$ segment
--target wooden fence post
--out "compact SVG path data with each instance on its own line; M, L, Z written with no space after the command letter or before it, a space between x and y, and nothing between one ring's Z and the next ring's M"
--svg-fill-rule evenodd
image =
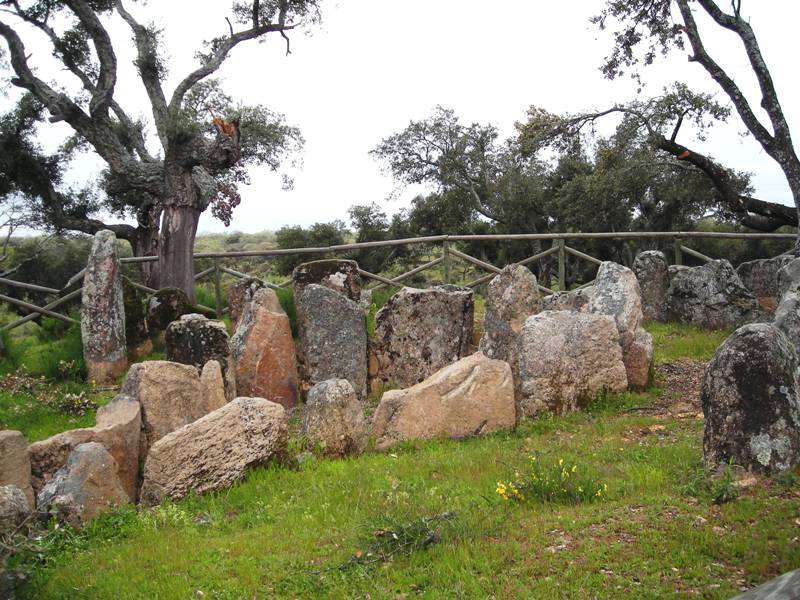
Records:
M558 283L559 291L566 291L566 258L565 241L563 238L557 240L558 254Z
M443 240L442 247L443 271L443 275L444 283L448 285L451 281L450 268L450 261L449 242Z
M675 238L674 247L674 265L682 265L682 257L683 253L682 246L682 242L681 238Z
M221 276L220 259L215 257L214 261L215 277L214 281L215 291L215 307L217 320L222 318L222 306L221 283Z

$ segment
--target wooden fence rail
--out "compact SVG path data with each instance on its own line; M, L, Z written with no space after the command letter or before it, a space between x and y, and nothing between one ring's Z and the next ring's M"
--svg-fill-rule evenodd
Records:
M372 282L372 289L388 286L400 286L404 280L441 265L444 283L451 283L453 260L457 259L488 273L464 285L474 288L487 283L501 271L500 267L470 255L454 247L455 242L477 242L550 241L553 246L515 263L522 265L529 265L552 255L557 257L557 290L565 290L567 281L567 254L596 266L602 264L601 260L569 246L568 240L628 239L673 240L675 264L682 264L684 254L708 263L712 258L685 245L684 241L693 239L762 240L797 241L797 235L789 233L737 233L688 231L684 232L605 232L589 233L581 232L529 234L443 235L349 244L321 247L248 251L199 253L194 255L195 260L212 260L214 264L195 274L195 282L213 276L214 306L194 305L196 311L219 318L228 310L223 308L222 291L222 274L238 279L249 278L248 274L223 265L222 261L227 258L271 258L290 255L308 256L311 261L315 254L336 254L368 249L425 244L441 247L440 255L399 275L387 276L359 269L360 275ZM69 278L61 290L0 277L0 287L9 286L53 297L48 303L41 307L0 293L0 300L31 311L28 315L3 326L0 330L9 330L44 315L70 323L78 323L73 318L52 310L80 297L82 287L68 291L83 280L85 273L85 268ZM121 263L130 264L158 261L155 256L121 258ZM278 284L266 282L273 290L291 286L291 279ZM152 294L155 290L129 279L135 288ZM556 290L539 285L540 290L546 294L553 294ZM585 282L579 287L584 288L593 282Z

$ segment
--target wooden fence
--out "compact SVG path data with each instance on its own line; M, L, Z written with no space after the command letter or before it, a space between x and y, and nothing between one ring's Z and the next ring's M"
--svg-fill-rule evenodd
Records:
M627 239L672 240L674 249L673 258L675 264L682 264L684 254L706 262L714 259L687 246L685 242L692 239L781 240L795 242L797 234L739 233L713 232L612 232L590 233L569 233L488 235L443 235L322 247L194 254L195 260L213 260L213 265L195 274L195 281L213 277L215 307L196 305L195 311L219 318L224 314L221 279L224 273L240 280L251 276L223 265L223 260L233 258L260 258L268 259L283 255L306 256L312 261L315 255L332 255L373 248L427 244L432 246L437 257L401 274L389 277L359 269L361 276L371 281L373 290L384 286L398 286L411 277L441 265L444 283L451 282L451 268L454 260L462 261L488 273L464 285L473 288L489 282L502 268L461 251L454 246L459 242L551 241L551 247L515 263L522 265L529 265L554 254L557 260L557 290L566 290L568 255L599 266L603 261L567 245L570 240ZM78 323L74 319L54 310L80 297L85 269L70 277L61 290L0 277L0 286L8 286L45 294L53 299L42 307L1 293L0 300L30 311L28 315L5 325L0 330L10 330L43 315L73 324ZM157 257L122 257L121 262L126 264L156 261ZM148 293L157 291L128 278L133 287ZM288 287L292 284L290 279L279 283L267 282L268 286L278 289ZM555 290L539 285L543 294L552 294ZM593 282L588 282L578 287L586 287Z

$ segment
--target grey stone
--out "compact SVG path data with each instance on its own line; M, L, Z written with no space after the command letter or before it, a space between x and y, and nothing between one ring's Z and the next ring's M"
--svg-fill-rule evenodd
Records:
M701 401L705 419L704 442L704 459L709 466L723 465L730 461L742 467L768 473L784 471L800 463L800 373L797 353L785 335L773 325L760 323L746 325L738 329L721 345L707 368L701 390Z
M298 353L301 380L304 388L308 389L317 383L331 379L345 379L349 381L360 398L365 398L367 387L367 335L364 314L358 303L327 287L310 283L304 289L298 311L299 336Z
M371 343L371 353L377 363L377 376L386 384L408 387L424 380L442 368L455 362L471 353L474 318L474 299L472 290L451 286L437 286L429 289L405 288L392 296L376 315L375 336Z
M775 299L779 298L778 277L779 270L792 261L792 257L781 256L767 259L759 259L742 263L735 269L745 287L751 291L756 298L770 298Z
M31 464L28 452L28 443L21 432L12 430L2 430L0 434L0 486L13 485L22 491L25 495L31 509L35 508L35 500L31 483Z
M742 594L736 596L733 600L797 600L800 596L800 568L786 573Z
M182 316L192 312L192 305L188 297L182 290L175 288L165 288L158 291L149 297L147 307L147 325L151 335L156 333L165 331L171 322L178 320Z
M715 260L701 266L679 270L673 274L668 293L668 311L670 319L708 329L721 329L737 327L746 323L762 320L764 316L755 297L742 283L735 271L727 260Z
M517 353L520 395L519 408L523 416L535 416L546 411L561 414L582 408L603 390L614 391L624 390L628 384L618 329L613 317L606 315L567 311L545 311L527 318L521 333Z
M343 379L320 382L312 387L308 394L302 430L310 445L319 446L324 454L334 456L356 455L363 452L367 441L367 425L361 405L350 382Z
M777 275L778 295L779 299L788 291L793 291L800 288L800 258L796 258L789 261L779 269Z
M25 493L15 485L7 484L9 485L0 485L0 534L2 534L16 531L23 524L30 514L32 509L29 505Z
M227 304L232 326L232 330L236 331L239 321L247 305L253 298L257 291L266 287L265 283L259 279L255 278L247 278L239 280L228 288L227 293Z
M78 528L102 512L130 501L117 475L118 469L115 460L100 443L90 442L78 446L73 450L64 466L59 469L38 495L37 502L38 511L49 512L73 527Z
M588 286L585 288L569 291L559 292L544 296L541 300L541 311L549 310L554 311L565 311L584 312L588 311L588 306L594 291L594 286Z
M230 340L225 324L221 321L211 320L199 314L192 313L180 316L180 319L169 324L165 333L166 349L166 357L168 361L195 366L199 373L207 361L216 360L220 365L225 383L225 395L228 400L232 400L236 393L235 368L230 346Z
M108 230L101 230L95 236L89 256L83 281L81 311L81 333L83 348L83 353L87 366L89 380L101 383L110 383L125 372L127 366L126 341L126 327L124 303L120 265L117 253L117 242L115 234Z
M653 321L664 322L667 318L667 291L670 283L669 266L664 252L652 250L642 252L637 255L633 264L633 270L638 280L641 292L643 317L645 321Z
M783 332L794 346L796 351L800 354L800 290L795 289L787 292L783 295L775 313L773 324Z
M303 293L306 287L311 284L320 285L336 291L351 300L357 303L361 301L361 285L358 264L352 260L329 259L307 262L296 267L292 273L294 297L298 305L302 303Z
M231 402L200 419L168 434L153 445L145 463L141 500L144 505L155 505L165 498L180 499L192 491L199 493L227 488L243 477L247 469L284 456L287 448L288 430L285 412L282 406L261 398L237 398Z

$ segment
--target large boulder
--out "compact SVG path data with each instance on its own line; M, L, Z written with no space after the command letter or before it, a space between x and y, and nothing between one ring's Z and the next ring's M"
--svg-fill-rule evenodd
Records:
M262 397L278 403L287 408L295 407L298 399L298 379L295 347L289 319L282 308L274 291L268 288L261 288L254 292L250 301L245 305L239 324L231 341L232 354L235 366L237 389L240 394L250 397Z
M13 485L24 493L30 508L35 508L35 500L31 480L31 465L28 453L28 443L21 432L12 430L2 430L0 434L0 486Z
M736 271L745 287L752 292L763 308L771 312L779 300L779 294L778 274L779 270L792 261L794 257L782 256L766 259L759 259L742 263L737 267Z
M800 355L800 290L794 289L783 294L780 303L775 312L773 324L784 333Z
M789 291L795 291L800 289L800 258L796 258L789 261L778 270L777 275L777 283L778 299L782 298L785 293Z
M635 258L633 265L633 269L639 284L641 295L643 317L645 321L665 322L667 318L667 292L670 283L669 268L668 260L663 252L652 250L639 253Z
M282 406L261 398L237 398L225 406L167 435L152 446L145 462L141 501L146 505L156 505L165 497L179 499L193 491L198 493L226 488L242 478L247 468L263 464L286 453L288 430L285 412Z
M175 288L163 288L149 297L147 304L147 316L146 318L148 329L152 335L166 330L170 323L177 320L182 316L193 312L192 304L187 295L182 290Z
M259 279L255 278L247 278L239 280L228 288L227 293L227 304L233 332L237 330L239 321L247 305L253 298L256 292L261 289L267 287L265 283Z
M141 410L139 402L125 395L120 395L107 405L98 409L95 427L66 431L30 445L28 451L30 459L33 487L37 494L51 480L56 472L64 466L72 452L82 444L93 442L101 444L114 459L118 477L122 486L130 500L135 501L138 487L141 420Z
M199 314L191 313L182 316L176 321L171 322L165 331L166 351L166 360L194 366L200 373L205 364L211 360L217 361L220 365L225 383L225 394L229 401L236 395L235 369L230 347L230 340L225 324L221 321L211 320Z
M451 286L438 286L428 289L405 288L392 296L376 315L375 337L372 342L371 353L377 363L377 376L386 384L407 387L417 384L444 367L471 353L474 318L474 299L472 290Z
M481 352L488 357L505 361L512 365L515 363L517 339L526 319L539 310L540 298L536 277L523 265L509 265L490 281L487 290L482 334L479 346Z
M308 284L303 290L298 310L299 339L298 344L298 354L302 384L306 390L317 383L331 379L345 379L349 381L360 398L366 397L367 365L367 335L365 318L359 304L342 294L322 285Z
M723 259L712 261L700 266L678 270L673 274L668 292L668 312L670 319L708 329L723 329L737 327L763 318L763 314L755 297L742 283L736 272L728 261Z
M310 389L307 399L302 431L308 443L312 446L319 447L325 455L340 456L359 454L364 450L367 440L367 425L361 405L350 382L343 379L320 382Z
M540 306L542 311L548 310L553 311L565 311L584 312L588 311L588 306L594 292L594 285L570 291L566 291L558 292L544 296L541 300Z
M798 356L793 346L783 333L773 325L761 323L746 325L736 330L719 348L707 368L701 390L701 400L705 421L703 450L705 462L710 466L724 465L730 461L745 468L765 472L778 472L790 469L800 463L800 378Z
M361 296L361 285L358 264L352 260L329 259L331 260L321 260L304 263L296 267L292 274L294 297L298 305L302 304L303 292L308 285L314 284L329 288L343 295L354 302L360 302Z
M440 370L422 382L406 389L386 391L373 417L373 431L378 449L382 450L404 440L443 437L458 439L513 428L516 422L516 413L512 375L510 367L506 362L489 358L478 352Z
M7 484L9 485L0 485L0 535L7 533L13 532L20 528L32 511L32 507L23 491L15 485Z
M124 489L117 475L118 468L114 459L100 443L90 442L77 446L71 453L64 466L58 470L37 496L37 504L39 512L50 512L73 527L78 528L99 514L114 507L129 502L130 498Z
M608 315L566 311L545 311L529 318L522 329L517 353L520 393L519 408L522 415L534 416L544 412L563 414L583 407L602 391L622 391L628 384L618 329L614 318Z
M638 281L632 270L613 262L603 262L599 268L595 279L594 292L588 306L588 312L596 314L605 314L613 317L617 326L629 386L639 388L646 387L649 381L653 353L652 338L641 326L643 318L640 290Z
M87 366L88 380L100 383L110 383L123 374L128 366L126 348L126 328L122 281L115 234L108 230L101 230L95 236L89 256L83 281L81 311L81 333L84 358Z
M141 434L139 456L144 458L152 445L165 435L187 424L192 422L221 407L224 396L220 391L218 379L216 390L205 387L216 379L207 373L205 381L210 383L205 385L195 367L166 361L147 361L132 366L121 388L121 393L128 396L141 404Z

